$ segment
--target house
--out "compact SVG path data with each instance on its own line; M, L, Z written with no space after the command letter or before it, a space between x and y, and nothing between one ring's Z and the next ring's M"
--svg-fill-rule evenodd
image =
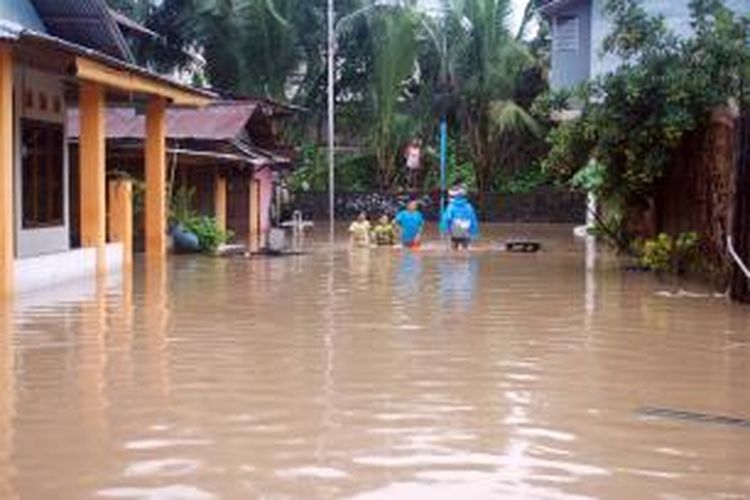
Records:
M232 231L238 241L245 241L251 249L263 246L263 237L271 226L270 213L275 184L281 174L292 166L291 149L282 145L279 136L281 121L293 113L293 109L275 102L259 99L229 99L216 101L208 106L196 109L178 108L168 109L166 113L167 146L167 179L173 190L184 186L194 190L193 208L200 214L215 217L220 228ZM146 128L145 117L131 107L111 107L106 113L107 147L107 170L109 175L124 174L139 181L144 179L144 146ZM78 158L79 113L77 109L71 109L68 114L72 158ZM139 220L134 232L138 236L143 234L143 221ZM78 196L74 189L71 195L74 199ZM71 217L74 221L78 215L73 213Z
M550 82L553 89L569 88L606 74L615 69L621 62L615 55L603 53L603 42L612 30L611 21L605 13L604 8L607 0L539 0L539 10L549 20L552 38L552 48ZM690 35L689 0L644 0L641 4L648 13L663 16L667 28L679 36ZM750 14L750 0L723 0L726 6L738 13Z
M136 65L118 24L103 0L15 0L0 2L0 294L37 288L78 276L106 272L118 268L123 262L123 244L107 240L105 109L111 105L134 107L145 111L146 233L146 251L153 257L162 257L166 250L166 138L165 131L167 107L171 104L190 107L204 106L212 100L213 94L173 82ZM68 133L67 110L72 107L79 108L80 156L75 166L78 173L76 189L81 194L79 204L72 208L71 181L72 162L66 146ZM75 229L72 223L71 212L81 214ZM74 230L80 235L74 245L70 236Z
M705 126L686 135L674 152L667 169L655 183L646 207L629 207L625 217L628 231L642 238L654 238L659 232L674 235L686 232L696 232L701 235L701 258L716 277L731 277L733 298L750 303L750 284L741 266L732 260L748 261L750 257L750 228L748 224L748 198L747 155L742 153L750 117L740 115L732 105L715 108ZM612 22L604 13L605 0L539 0L540 11L550 21L552 36L551 85L553 89L566 89L613 72L622 62L616 55L603 53L603 42L612 31ZM681 38L691 35L689 0L644 0L640 3L647 13L661 16L668 30ZM750 16L750 0L723 0L723 4L738 15ZM579 105L573 103L572 107L554 118L577 118ZM594 199L590 196L592 213L595 209ZM734 252L732 240L738 248Z

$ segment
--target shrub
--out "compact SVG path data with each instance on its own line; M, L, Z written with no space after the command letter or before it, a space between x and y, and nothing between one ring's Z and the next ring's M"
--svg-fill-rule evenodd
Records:
M210 252L214 252L223 244L224 244L232 238L231 232L221 230L218 226L214 218L206 216L194 216L182 223L185 228L197 236L203 251Z
M714 109L750 96L749 79L741 77L749 71L750 47L746 44L748 29L745 20L735 15L718 0L693 0L689 3L693 36L681 38L668 31L661 17L647 15L640 0L606 0L605 12L611 17L614 29L604 42L604 52L620 57L624 63L615 70L584 86L578 98L582 105L579 119L562 123L548 134L550 151L543 164L545 169L563 181L574 180L597 194L600 201L624 213L628 208L648 204L656 194L654 187L671 165L689 133L703 132ZM550 96L536 104L540 110L553 110L566 100ZM590 166L591 157L602 166L594 170Z
M197 236L202 250L206 252L215 252L220 245L224 244L233 237L233 233L219 229L215 218L198 215L192 207L193 205L192 201L195 191L194 187L181 186L173 192L170 207L170 225L180 225Z
M676 274L683 274L695 266L698 256L698 248L699 238L696 232L681 233L675 237L662 233L654 239L645 241L642 246L640 254L640 261L643 266L657 272Z

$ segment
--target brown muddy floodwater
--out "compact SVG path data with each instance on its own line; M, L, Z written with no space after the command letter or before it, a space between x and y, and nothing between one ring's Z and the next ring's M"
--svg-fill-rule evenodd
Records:
M0 357L0 499L266 499L696 498L750 498L750 421L750 377L750 310L702 293L670 295L650 275L620 272L611 258L601 258L587 271L585 245L573 239L569 226L493 227L495 237L522 235L540 238L546 251L534 256L486 251L457 256L429 248L417 253L388 250L348 252L343 244L334 252L319 244L311 256L256 260L177 257L161 268L139 264L132 282L117 280L49 291L46 297L22 297L2 312Z

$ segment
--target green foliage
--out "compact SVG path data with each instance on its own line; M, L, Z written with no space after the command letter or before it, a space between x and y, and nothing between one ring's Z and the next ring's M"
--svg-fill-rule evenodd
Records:
M288 179L288 185L292 191L303 192L324 192L328 190L328 162L325 150L312 143L305 143L300 149L300 154L297 167ZM360 192L372 190L377 187L376 170L376 163L373 155L363 154L337 158L335 180L337 189L348 192Z
M224 231L219 228L214 218L200 215L193 209L193 200L195 193L195 187L180 186L173 193L170 202L170 225L180 225L197 236L202 250L206 252L213 253L221 246L233 238L231 231Z
M226 243L233 237L232 233L220 229L213 217L203 216L196 216L194 215L186 220L183 225L189 231L197 236L203 251L213 253L222 245Z
M336 168L336 182L339 189L351 192L359 192L372 191L378 189L377 168L376 156L370 154L362 154L341 158L338 162Z
M466 184L469 191L476 191L477 187L476 175L476 171L473 163L467 159L468 155L465 151L453 137L449 137L447 144L446 169L446 185L450 186L460 179ZM428 192L433 191L438 191L440 188L440 169L439 158L436 153L426 164L427 170L423 180L423 190Z
M601 163L594 160L590 160L587 165L578 171L571 179L571 185L576 188L589 192L595 192L601 189L606 181L607 175L606 167Z
M562 179L586 177L588 173L576 174L586 169L590 158L595 158L604 167L597 171L597 182L591 186L602 200L611 200L622 207L644 204L652 194L653 187L673 161L674 155L688 132L702 130L713 110L741 96L741 77L750 59L750 50L745 43L747 28L716 0L692 0L690 4L695 35L688 39L679 39L666 30L661 19L648 16L636 0L609 0L606 8L616 27L605 43L606 50L623 58L625 63L614 72L590 84L581 95L583 106L580 119L560 124L547 136L551 149L543 168Z
M181 224L185 225L195 214L193 207L193 201L196 191L195 187L190 187L182 185L173 191L170 201L169 220L170 224Z
M675 274L681 274L690 270L696 263L699 255L698 250L699 238L696 232L686 232L674 237L664 233L659 234L655 239L645 241L640 250L640 261L643 266L654 271Z
M379 184L382 190L392 186L396 170L398 154L401 148L415 133L416 125L409 115L399 111L398 105L406 90L407 79L412 76L416 68L417 44L417 29L416 14L409 8L384 7L376 9L370 17L371 32L378 34L373 39L373 77L372 93L374 116L371 139L377 163Z
M397 189L403 175L401 150L409 139L419 136L429 147L440 115L446 113L452 132L465 149L466 160L458 164L473 167L478 188L488 190L517 176L547 150L544 141L537 136L547 124L528 112L536 95L545 90L550 42L543 20L538 38L525 42L523 33L536 14L536 2L529 2L518 34L509 29L511 0L446 0L446 18L432 18L411 2L374 2L370 0L337 0L337 48L335 94L338 145L364 149L356 158L338 158L337 183L370 189L373 175L379 189ZM196 82L206 81L212 87L242 95L257 95L292 101L310 109L300 120L300 142L322 143L326 106L326 68L327 34L325 1L299 0L108 0L161 35L161 40L140 43L137 52L141 62L163 71L203 69L192 74ZM327 187L320 161L302 162L304 171L295 180L316 190Z
M455 108L454 113L458 120L460 130L475 168L475 174L479 190L485 191L490 189L497 165L494 159L498 156L503 136L521 131L532 134L541 132L540 125L531 115L527 108L517 101L529 70L534 67L535 60L529 50L509 30L509 15L512 4L507 0L452 0L447 2L448 14L444 27L447 49L443 51L441 76L453 85Z
M328 169L324 152L316 145L312 143L305 143L300 149L297 167L288 179L288 185L292 191L305 192L303 191L323 192L327 190L328 186Z
M542 186L550 183L550 177L543 171L539 165L533 165L512 175L505 175L501 174L497 175L493 178L493 192L504 194L518 194L529 193Z

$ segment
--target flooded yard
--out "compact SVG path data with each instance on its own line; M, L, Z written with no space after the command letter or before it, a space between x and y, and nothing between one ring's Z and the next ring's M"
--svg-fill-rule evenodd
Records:
M541 240L545 249L536 255L480 251L461 256L428 248L420 252L381 250L348 252L343 243L333 253L321 242L309 256L253 260L174 257L163 267L138 262L132 280L111 280L78 290L70 287L46 292L45 298L23 297L0 311L0 498L46 499L121 498L170 499L250 498L465 499L492 498L747 498L750 494L750 422L750 381L750 310L704 292L672 295L648 274L621 272L612 258L587 259L584 242L574 240L569 226L504 226L484 230L493 237L526 236Z

